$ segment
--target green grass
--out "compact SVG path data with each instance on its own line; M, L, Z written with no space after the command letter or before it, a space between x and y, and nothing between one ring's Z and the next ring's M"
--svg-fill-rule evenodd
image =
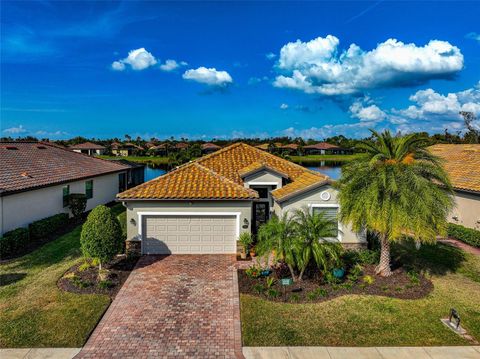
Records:
M82 295L65 292L58 289L56 283L59 278L72 266L81 260L80 241L81 225L71 232L64 235L56 240L45 245L33 252L11 262L0 265L0 311L1 315L0 336L0 347L79 347L83 345L110 303L109 297L105 295ZM113 211L118 215L123 214L122 205L116 205Z
M360 155L354 154L352 155L317 155L295 156L290 156L290 160L295 163L301 164L303 165L316 164L322 161L348 162L354 159Z
M111 160L127 160L133 162L144 163L158 165L167 165L168 163L168 157L152 156L112 156L100 155L99 158Z
M302 345L321 346L391 346L466 345L471 344L457 335L443 325L439 319L447 316L451 307L455 307L460 313L463 325L473 337L480 341L480 258L446 245L424 246L418 252L411 245L397 249L397 256L408 256L410 265L430 273L434 284L434 291L425 298L417 300L402 300L377 296L348 295L321 303L307 304L289 304L270 302L260 298L241 294L242 335L245 346L298 346Z

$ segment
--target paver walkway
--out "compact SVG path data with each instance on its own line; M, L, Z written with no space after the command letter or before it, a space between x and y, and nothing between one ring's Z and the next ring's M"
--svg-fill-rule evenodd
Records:
M244 347L243 351L246 359L345 359L480 359L480 347L466 346L459 346L457 347Z
M447 238L449 239L443 239L439 240L439 242L447 244L460 248L469 253L480 256L480 248L478 248L474 247L456 239L452 238Z
M234 267L235 259L234 255L173 255L169 256L145 256L141 258L85 346L77 358L142 358L147 357L180 358L192 357L199 358L242 358L240 316L237 275Z

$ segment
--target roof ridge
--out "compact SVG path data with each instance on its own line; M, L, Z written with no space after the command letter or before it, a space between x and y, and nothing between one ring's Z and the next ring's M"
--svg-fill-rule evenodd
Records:
M226 177L219 174L213 170L198 163L192 163L199 168L208 172L223 181L229 182L229 183L239 187L246 191L255 194L257 197L258 193L257 192L249 188L243 186L233 181Z
M235 143L230 145L226 147L224 147L210 154L205 155L198 158L192 161L198 163L207 159L211 158L220 154L237 147L241 145L246 145L242 142L237 142Z

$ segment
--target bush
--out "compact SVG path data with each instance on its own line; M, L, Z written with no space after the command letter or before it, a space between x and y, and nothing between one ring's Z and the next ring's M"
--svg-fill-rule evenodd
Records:
M448 236L455 238L467 244L480 248L480 231L462 226L457 224L449 223L448 226Z
M363 281L365 285L372 285L375 281L375 280L372 276L368 275L367 275L363 277Z
M110 208L100 205L91 211L82 227L81 237L80 239L82 251L84 256L98 259L101 267L101 263L111 260L114 256L122 251L123 247L123 241L121 228L118 220L113 214Z
M262 269L261 267L256 265L253 265L251 266L245 270L245 273L248 277L253 278L257 278L261 276Z
M380 255L379 251L375 250L363 249L358 250L349 250L344 253L344 259L348 264L353 266L357 264L363 265L368 264L374 264L378 263Z
M29 227L30 231L30 235L32 239L37 239L42 238L56 231L63 226L68 223L68 218L69 220L68 214L64 213L60 213L53 216L42 219L31 223Z
M19 228L14 230L4 233L4 235L0 237L0 256L1 258L12 255L21 250L25 248L29 240L29 233L28 229L24 228Z
M248 253L253 242L253 239L251 233L247 232L242 232L239 237L239 241L242 246L244 253Z
M87 198L85 194L81 193L73 193L69 195L69 207L72 213L73 217L78 218L85 212L87 202Z

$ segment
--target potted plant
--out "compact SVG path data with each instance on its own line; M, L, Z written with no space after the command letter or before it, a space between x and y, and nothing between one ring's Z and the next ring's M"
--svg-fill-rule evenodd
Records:
M246 259L249 252L249 250L253 242L253 239L250 233L248 232L242 232L239 237L239 241L242 247L241 255L241 259Z

